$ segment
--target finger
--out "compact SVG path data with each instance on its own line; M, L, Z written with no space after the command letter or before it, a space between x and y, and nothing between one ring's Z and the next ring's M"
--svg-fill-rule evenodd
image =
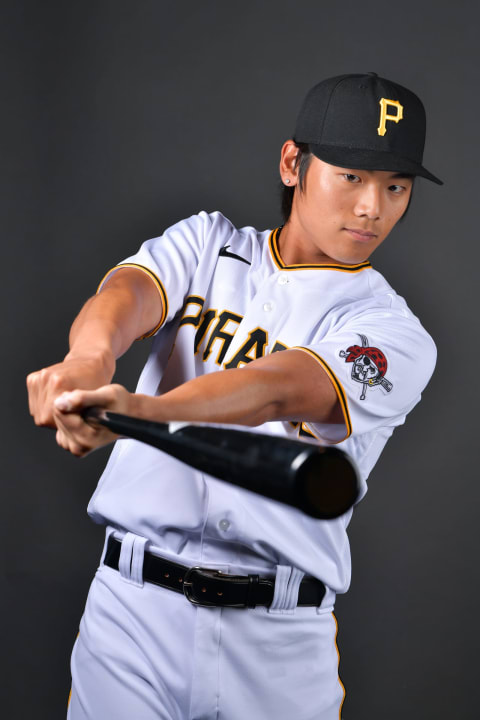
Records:
M54 418L59 431L58 440L59 444L76 456L82 456L93 450L110 443L115 440L117 436L105 428L98 426L94 427L84 422L82 416L76 413L70 412L65 413L55 408L54 411Z
M79 430L78 416L69 415L67 423L63 423L59 418L58 424L59 428L57 431L56 438L58 445L72 454L77 457L83 456L98 446L92 437L86 437L84 429Z
M73 437L66 433L62 430L58 430L56 434L56 440L58 445L63 449L78 457L82 456L86 454L92 449L87 445L74 440Z
M27 377L27 384L29 404L29 410L36 424L40 426L41 422L39 412L41 404L39 400L40 388L40 383L41 379L40 374L40 370L36 372L32 373Z
M91 439L94 433L94 429L84 421L81 415L73 412L62 412L55 407L54 406L53 415L57 427L69 441L78 441L84 443L88 443Z
M108 408L118 400L123 395L128 395L127 391L119 385L107 385L94 390L75 390L63 393L56 398L54 402L54 407L64 413L81 413L82 410L88 407L96 406Z
M34 400L35 390L35 373L30 373L26 379L28 398L29 411L32 416L34 416L34 410L35 404Z
M33 418L36 425L40 426L55 427L52 412L52 392L57 394L61 391L58 387L58 378L52 377L47 368L30 374L27 378L27 384L29 404L29 410Z
M68 388L67 379L63 374L56 369L48 368L40 372L40 388L39 401L41 405L41 413L40 418L43 423L48 423L53 422L53 403L58 396Z
M90 447L72 440L68 439L61 445L65 450L76 457L82 457L86 455L90 452L95 448Z
M54 408L64 413L78 413L85 408L94 405L105 405L110 399L110 393L102 392L105 388L100 388L99 390L93 391L73 390L75 391L65 392L58 396L54 401Z
M59 446L63 449L67 451L68 451L68 444L67 439L64 434L61 430L57 430L56 435L56 441Z

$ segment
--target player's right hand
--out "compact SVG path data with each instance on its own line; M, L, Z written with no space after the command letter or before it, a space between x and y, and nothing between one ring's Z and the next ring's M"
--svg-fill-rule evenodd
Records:
M54 419L53 406L54 400L65 391L76 389L92 390L108 384L113 376L115 365L114 358L103 353L93 354L86 356L67 356L63 362L53 365L27 375L27 384L29 404L29 409L36 425L55 428L56 424Z
M56 400L54 404L54 413L57 430L56 437L57 444L77 457L81 457L95 449L108 444L117 439L117 435L101 425L96 423L87 422L82 415L82 411L91 407L98 407L115 412L129 415L136 412L136 401L139 396L128 392L125 388L117 384L113 384L93 390L78 390L63 393Z

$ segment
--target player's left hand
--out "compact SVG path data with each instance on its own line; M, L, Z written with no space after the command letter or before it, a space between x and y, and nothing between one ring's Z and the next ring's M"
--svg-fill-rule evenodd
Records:
M101 426L92 426L84 420L81 414L85 408L94 406L120 413L129 414L131 410L133 395L120 385L114 384L101 387L96 390L75 390L61 394L54 402L53 414L57 429L56 438L58 445L67 450L77 457L81 457L95 449L113 442L118 436Z

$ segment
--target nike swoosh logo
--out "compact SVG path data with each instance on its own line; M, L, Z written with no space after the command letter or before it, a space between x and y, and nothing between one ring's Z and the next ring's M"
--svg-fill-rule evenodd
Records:
M229 245L226 246L220 249L219 253L219 257L227 257L235 259L243 262L251 266L251 262L244 258L234 253L232 253L228 251Z

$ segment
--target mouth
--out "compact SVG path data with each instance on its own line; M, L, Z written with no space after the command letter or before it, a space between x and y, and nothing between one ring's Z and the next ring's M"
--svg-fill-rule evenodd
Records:
M378 237L375 233L368 231L355 228L342 228L346 231L356 240L362 242L367 242L372 240Z

